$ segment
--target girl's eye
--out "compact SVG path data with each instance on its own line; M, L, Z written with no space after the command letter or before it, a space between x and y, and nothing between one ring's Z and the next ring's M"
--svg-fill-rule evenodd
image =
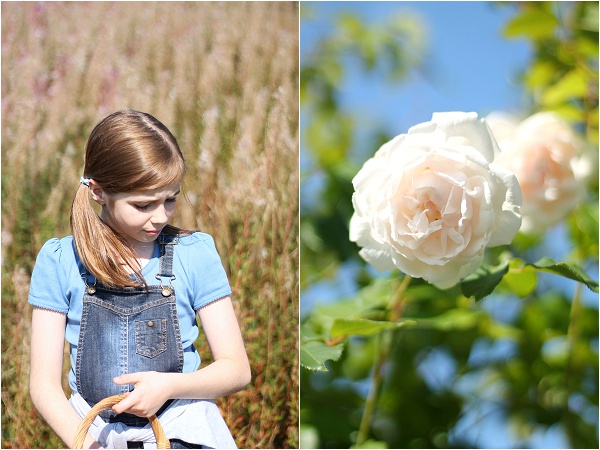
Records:
M142 204L134 204L133 206L140 211L144 211L148 210L152 203L147 203L149 204L140 205ZM167 203L175 203L177 199L176 197L171 197L173 198L168 198L164 201Z

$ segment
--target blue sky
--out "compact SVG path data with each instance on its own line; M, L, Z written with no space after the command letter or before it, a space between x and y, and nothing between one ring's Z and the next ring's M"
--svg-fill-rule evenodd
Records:
M501 29L515 12L509 5L503 7L492 2L426 2L307 2L302 8L310 8L313 12L310 17L301 16L301 57L311 50L322 34L328 32L332 25L331 19L341 11L353 11L370 24L385 21L390 15L411 14L418 16L425 26L425 34L428 39L427 74L413 72L408 81L394 86L358 73L348 75L341 89L341 102L344 107L362 111L364 116L385 124L392 134L399 134L406 131L412 125L429 120L433 111L476 111L482 116L496 109L520 113L526 105L523 93L515 80L530 57L529 43L521 40L507 40L502 38Z

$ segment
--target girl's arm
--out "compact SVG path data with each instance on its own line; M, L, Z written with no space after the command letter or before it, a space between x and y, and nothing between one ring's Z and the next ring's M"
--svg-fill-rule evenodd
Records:
M81 419L69 403L62 387L62 373L66 319L65 314L41 308L33 307L32 320L30 366L30 393L33 404L39 413L68 447L72 447L76 431ZM83 448L101 448L88 433Z
M155 413L165 401L172 398L195 399L213 399L239 391L249 384L251 379L250 368L242 337L231 299L226 297L202 308L197 312L213 356L214 362L202 369L189 373L173 373L141 372L128 374L115 378L116 384L135 384L135 388L128 397L112 408L118 413L127 412L146 417Z

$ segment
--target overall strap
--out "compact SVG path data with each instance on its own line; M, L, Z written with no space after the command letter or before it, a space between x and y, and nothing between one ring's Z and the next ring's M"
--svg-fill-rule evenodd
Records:
M173 273L173 253L174 247L178 242L178 236L174 235L160 234L158 238L159 248L159 271L155 278L159 280L162 288L162 278L169 278L169 289L172 289L171 282L176 279L175 275ZM79 271L86 286L87 293L93 295L96 291L96 287L98 283L94 276L88 271L80 260L78 262ZM167 296L171 293L167 294L166 290L163 295Z
M159 251L159 271L158 276L163 277L173 277L173 255L174 247L178 242L178 236L164 234L160 234L158 239L160 244Z

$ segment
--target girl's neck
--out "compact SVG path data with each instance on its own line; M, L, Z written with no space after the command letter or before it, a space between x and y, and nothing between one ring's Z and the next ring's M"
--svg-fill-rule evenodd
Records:
M155 247L156 241L146 243L139 243L131 244L135 254L142 268L146 266L146 265L150 260L154 254Z

